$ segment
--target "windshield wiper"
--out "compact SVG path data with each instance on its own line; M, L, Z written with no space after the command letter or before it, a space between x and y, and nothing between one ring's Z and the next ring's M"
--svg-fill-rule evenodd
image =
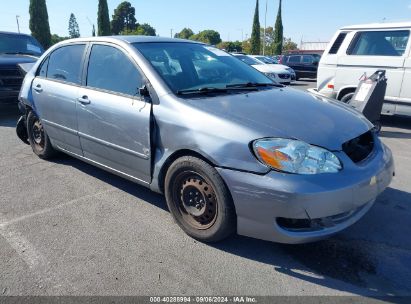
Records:
M226 93L228 89L224 88L208 87L201 87L203 88L193 89L188 89L178 90L177 93L178 95L195 94L199 94L218 93Z
M226 86L226 88L250 88L267 87L283 87L285 86L280 84L274 83L259 83L247 82L249 83L245 83L231 84Z

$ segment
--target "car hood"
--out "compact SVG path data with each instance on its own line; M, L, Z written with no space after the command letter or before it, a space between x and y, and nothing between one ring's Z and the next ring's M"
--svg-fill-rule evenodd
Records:
M10 54L0 54L0 65L16 65L20 63L30 63L35 62L39 59L37 57L29 55L22 55L18 54L14 55Z
M218 117L229 120L236 124L249 129L251 134L259 134L260 138L271 137L276 137L298 139L310 144L326 148L332 151L342 151L342 144L370 130L373 126L362 114L340 102L320 97L288 88L276 88L255 92L185 100L192 106ZM244 138L245 142L251 139Z
M281 65L271 64L266 64L264 65L253 65L253 67L260 71L264 73L273 73L271 72L277 73L281 72L282 73L290 73L287 71L287 67Z

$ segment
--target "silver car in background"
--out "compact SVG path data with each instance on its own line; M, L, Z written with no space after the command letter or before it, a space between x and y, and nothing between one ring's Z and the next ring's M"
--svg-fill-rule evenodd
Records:
M393 155L375 134L372 124L356 111L340 103L293 90L275 83L260 72L221 50L196 42L173 39L128 36L124 37L105 37L69 40L56 45L45 53L26 76L19 96L22 115L17 127L20 138L30 144L35 154L44 159L52 157L56 151L61 151L165 195L168 207L176 222L188 235L205 242L219 241L234 233L271 241L287 243L303 243L325 238L355 223L371 208L377 196L389 185L394 173Z

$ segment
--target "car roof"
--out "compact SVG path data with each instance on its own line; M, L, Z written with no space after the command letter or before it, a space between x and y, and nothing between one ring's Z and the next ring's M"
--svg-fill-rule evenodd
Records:
M9 35L22 36L32 37L31 35L22 33L10 32L4 31L0 31L0 34L5 34Z
M137 43L150 43L173 42L173 43L180 42L198 44L204 44L204 43L196 41L182 39L172 38L167 38L155 36L135 36L129 35L131 36L107 36L95 37L79 38L67 40L64 42L88 42L92 41L101 42L118 42L116 41L125 42L130 44Z
M365 29L394 29L411 28L411 22L400 22L396 23L375 23L367 24L355 25L347 26L340 29L342 30L346 30Z

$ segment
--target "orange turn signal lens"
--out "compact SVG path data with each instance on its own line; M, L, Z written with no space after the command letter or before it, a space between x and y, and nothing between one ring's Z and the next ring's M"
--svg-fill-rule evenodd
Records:
M281 161L285 161L289 160L287 156L283 153L277 150L269 150L262 147L259 147L256 149L259 156L265 163L273 168L281 170L283 167L281 163Z

